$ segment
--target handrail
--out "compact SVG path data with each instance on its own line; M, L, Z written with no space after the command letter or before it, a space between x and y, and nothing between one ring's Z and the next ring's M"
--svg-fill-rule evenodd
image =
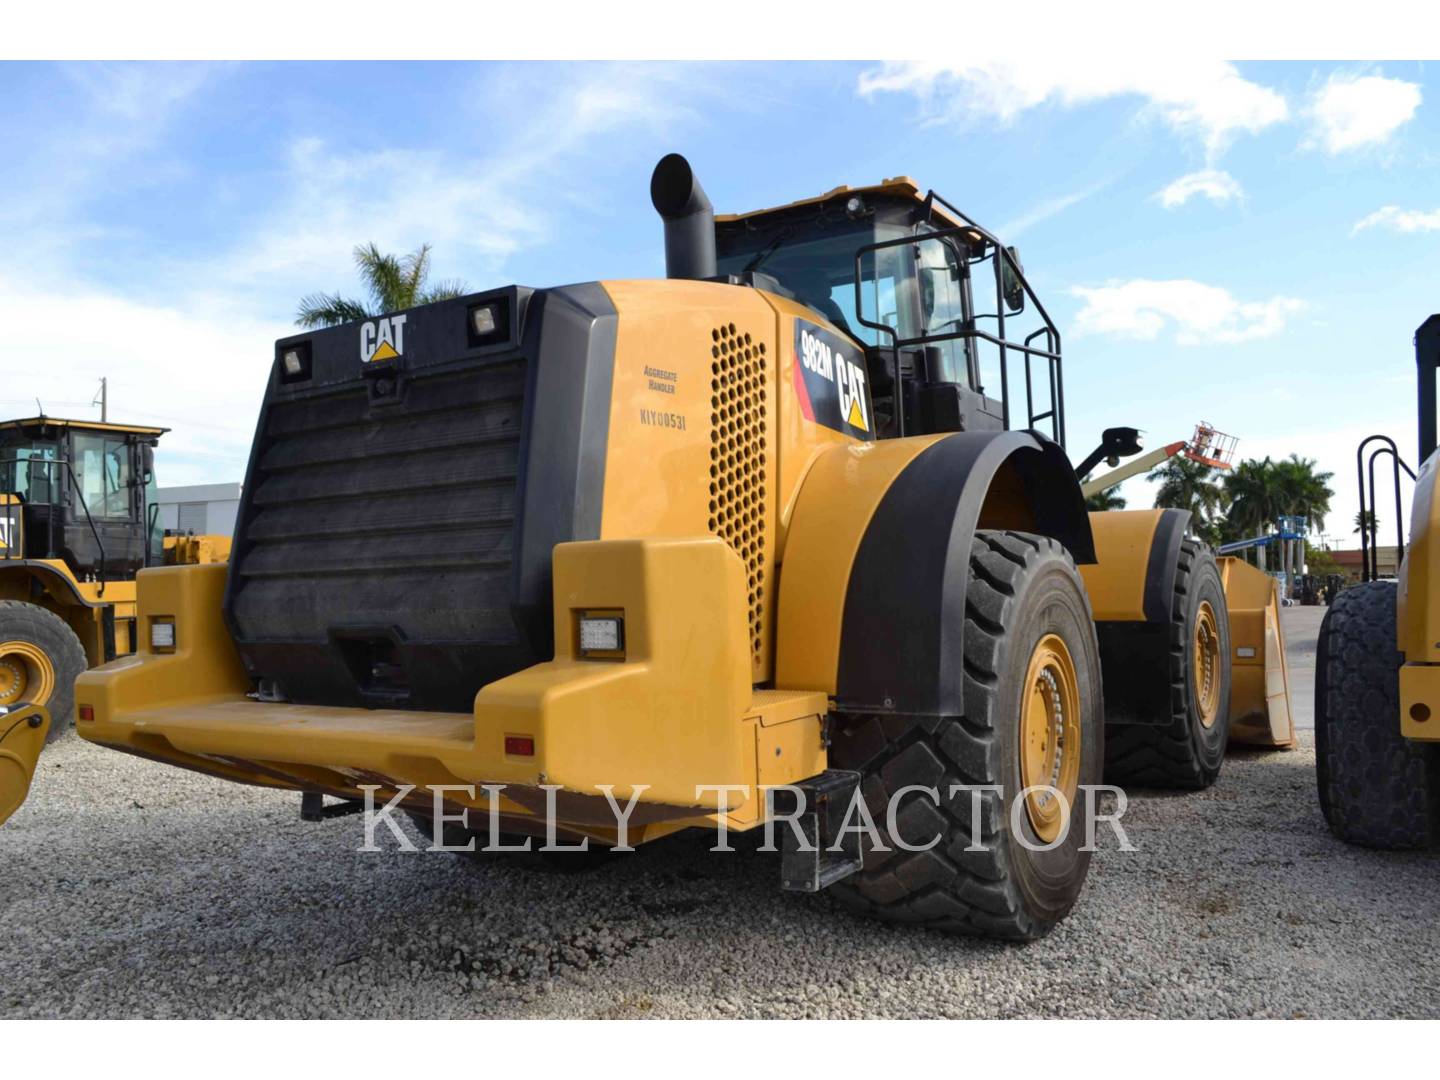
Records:
M1065 443L1065 424L1060 334L1018 264L999 240L931 191L926 203L938 202L968 224L867 244L855 250L855 316L862 325L888 336L894 356L896 434L905 435L903 390L899 350L954 340L984 341L996 346L999 352L1002 418L1005 428L1010 429L1009 362L1012 349L1025 357L1026 427L1032 431L1040 421L1050 420L1053 439L1063 447ZM864 257L876 251L936 241L963 234L968 237L978 234L994 249L974 261L994 260L996 314L984 316L997 319L995 334L978 328L973 308L965 312L960 330L901 339L894 327L864 317ZM1005 272L1007 267L1044 324L1018 343L1005 337ZM1038 357L1047 363L1049 409L1036 412L1031 362ZM1045 349L1033 344L1043 334L1045 339Z
M1361 574L1363 582L1378 580L1378 525L1376 517L1375 462L1381 455L1388 455L1392 460L1392 470L1395 501L1395 518L1397 539L1396 550L1397 565L1404 556L1404 539L1400 475L1402 469L1414 482L1417 476L1399 455L1397 445L1391 437L1383 434L1373 434L1362 440L1356 451L1357 475L1360 499ZM1366 446L1377 441L1383 444L1370 453L1367 463L1365 456Z
M68 459L56 459L63 460L76 498L78 499L96 543L100 561L99 587L97 591L97 597L103 597L106 583L106 557L102 541L89 510Z

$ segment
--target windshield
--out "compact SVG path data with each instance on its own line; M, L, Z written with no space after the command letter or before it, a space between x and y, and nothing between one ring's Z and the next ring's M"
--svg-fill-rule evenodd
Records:
M838 328L868 345L880 345L880 333L861 324L855 312L855 256L858 249L874 242L910 235L908 227L869 220L832 222L817 220L750 229L722 228L717 235L719 272L737 275L750 268L769 275ZM890 248L867 255L864 264L863 314L867 319L894 327L902 337L917 336L913 274L904 269L911 256L907 248Z

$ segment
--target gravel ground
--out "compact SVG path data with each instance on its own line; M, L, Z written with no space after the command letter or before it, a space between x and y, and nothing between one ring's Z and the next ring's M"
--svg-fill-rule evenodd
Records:
M32 800L0 832L0 1015L11 1017L248 1016L293 1017L744 1017L981 1016L1340 1017L1439 1016L1440 855L1384 854L1346 848L1326 832L1314 796L1312 740L1295 753L1232 753L1218 786L1200 795L1135 794L1125 823L1139 852L1100 851L1076 912L1047 939L1023 948L878 925L848 915L827 899L779 893L775 860L742 837L733 856L708 853L709 837L676 837L586 875L557 875L504 864L474 865L444 854L359 854L359 818L302 824L296 796L248 789L100 750L73 737L47 753ZM1317 611L1289 609L1293 678L1309 692Z

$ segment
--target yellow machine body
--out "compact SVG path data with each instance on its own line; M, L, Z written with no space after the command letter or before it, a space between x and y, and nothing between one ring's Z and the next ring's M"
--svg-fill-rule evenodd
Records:
M1411 502L1411 533L1398 576L1397 615L1397 645L1405 660L1400 670L1400 728L1407 738L1428 741L1440 741L1440 578L1440 518L1440 508L1434 496L1438 454L1433 454L1421 464Z
M614 840L613 798L622 807L634 796L631 843L719 820L740 831L764 821L763 788L816 776L827 768L825 719L839 697L847 591L869 523L904 471L930 449L955 453L984 445L963 494L964 527L1039 529L1037 509L1026 501L1045 469L1073 511L1066 543L1088 554L1080 489L1060 452L1019 431L985 436L939 435L872 441L868 398L849 402L851 424L824 425L807 417L795 341L797 319L827 329L815 313L781 296L722 284L669 280L602 283L618 315L600 538L556 545L553 555L554 657L481 687L468 713L259 702L221 612L228 570L222 565L168 566L139 573L138 651L79 677L79 732L87 740L238 781L359 798L364 785L378 785L382 800L413 784L407 805L429 814L435 787L449 808L489 806L485 785L504 784L498 805L506 831L543 833L548 785L553 785L561 833ZM578 652L578 619L582 614L623 616L624 654L597 658ZM152 650L149 626L157 620L174 623L174 651Z
M1279 585L1273 578L1236 558L1217 559L1225 594L1231 645L1230 743L1285 748L1294 747L1295 739L1290 710L1289 679L1280 614ZM1174 552L1168 548L1181 540L1186 522L1176 511L1154 510L1093 512L1089 517L1098 561L1080 567L1097 623L1136 623L1169 619L1169 586L1163 583L1165 569L1174 565Z
M107 611L114 613L114 652L121 654L134 651L136 581L87 582L78 580L63 560L26 560L23 565L7 565L0 560L0 598L34 603L63 618L79 638L91 666L103 663L106 657L105 626Z

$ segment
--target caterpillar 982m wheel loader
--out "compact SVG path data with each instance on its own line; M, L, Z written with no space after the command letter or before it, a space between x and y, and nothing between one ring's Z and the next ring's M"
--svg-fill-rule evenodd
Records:
M1140 673L1107 670L1095 619L1154 625L1115 651L1125 663L1156 648L1163 676L1112 723L1224 731L1233 632L1211 564L1185 545L1183 521L1163 512L1089 516L1067 455L1059 336L1010 251L943 200L902 179L718 221L684 158L672 154L657 165L650 191L665 228L667 279L494 290L279 341L250 459L230 565L149 569L139 576L140 651L79 678L80 732L103 745L238 781L301 791L312 815L322 795L356 802L368 787L463 837L449 814L495 807L502 835L599 842L647 842L688 827L754 829L793 809L796 828L778 828L784 887L834 890L845 903L886 918L1011 938L1037 937L1066 915L1081 889L1091 853L1069 813L1104 775L1108 691ZM787 804L768 805L764 792L783 785Z
M1440 364L1440 316L1428 318L1415 333L1418 386L1418 476L1401 459L1394 439L1380 434L1364 440L1356 452L1362 514L1368 513L1368 527L1362 530L1363 583L1341 591L1328 608L1318 637L1315 692L1317 771L1320 805L1331 830L1346 842L1381 849L1429 848L1440 845L1440 581L1431 574L1440 574L1440 506L1435 497L1437 430L1436 371ZM1375 463L1388 455L1394 480L1397 554L1403 554L1397 580L1379 580L1375 520ZM1400 471L1414 478L1408 547L1401 531Z

